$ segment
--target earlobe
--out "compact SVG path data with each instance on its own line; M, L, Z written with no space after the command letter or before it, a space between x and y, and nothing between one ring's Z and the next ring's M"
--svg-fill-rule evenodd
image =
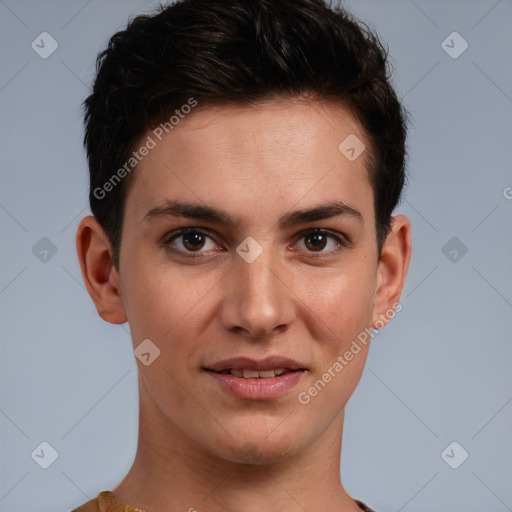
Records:
M87 216L80 222L76 236L76 246L83 280L101 318L110 323L121 324L127 321L121 294L119 275L113 264L111 247L107 236L95 217Z
M394 315L394 311L400 299L409 265L411 254L411 225L409 219L403 215L399 215L392 218L391 230L387 237L383 247L378 266L377 286L374 303L374 311L372 324L374 328L379 329L383 327Z

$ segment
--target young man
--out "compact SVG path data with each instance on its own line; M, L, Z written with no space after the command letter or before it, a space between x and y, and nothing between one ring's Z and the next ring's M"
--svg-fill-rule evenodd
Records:
M100 57L93 92L85 101L86 145L91 177L90 202L93 215L81 220L76 244L84 281L102 319L112 323L129 323L139 374L139 441L132 469L115 489L103 492L76 511L283 511L358 511L371 509L345 492L340 479L340 457L345 405L361 377L373 328L381 329L393 316L398 304L410 258L410 224L406 216L390 216L402 195L405 157L405 114L387 79L386 55L376 37L341 10L330 9L320 0L183 0L152 16L140 16L114 36Z

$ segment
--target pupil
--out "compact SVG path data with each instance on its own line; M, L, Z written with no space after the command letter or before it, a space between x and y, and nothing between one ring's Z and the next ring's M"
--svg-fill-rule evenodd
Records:
M326 238L324 235L320 234L314 234L307 237L307 241L315 240L316 238L316 241L311 244L306 244L312 246L313 250L323 249L325 247L326 243Z
M204 239L202 234L198 233L187 233L189 234L185 234L183 238L185 247L187 247L187 249L194 250L201 249L204 244Z

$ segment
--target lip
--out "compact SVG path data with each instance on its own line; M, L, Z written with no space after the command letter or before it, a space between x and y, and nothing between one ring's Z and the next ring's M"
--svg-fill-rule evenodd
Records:
M279 356L271 356L264 359L256 360L251 358L243 357L232 358L224 360L211 364L204 368L207 370L212 370L216 372L232 369L246 369L258 371L263 371L275 368L284 368L292 370L307 370L305 366L294 360Z
M241 399L250 400L272 400L284 395L298 384L307 370L305 366L291 359L278 356L273 356L260 360L242 357L223 360L203 368L208 376L224 391ZM260 371L270 370L274 368L285 368L293 371L277 376L269 378L246 378L224 373L217 373L225 370L234 369L240 370L244 369Z
M277 377L267 378L249 378L239 377L229 374L223 374L212 371L206 371L206 374L212 378L224 391L239 398L249 400L269 400L278 398L296 386L302 378L306 370L297 370Z

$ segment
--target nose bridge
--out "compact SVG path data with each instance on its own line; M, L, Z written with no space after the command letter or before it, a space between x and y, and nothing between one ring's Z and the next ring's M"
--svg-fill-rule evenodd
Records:
M278 277L281 267L279 259L275 255L271 241L258 243L253 240L246 240L237 249L237 253L234 263L229 292L226 301L223 322L226 328L233 329L241 329L254 336L262 336L270 334L277 327L288 324L291 320L292 307L286 292L286 288Z
M236 262L236 272L248 295L260 295L263 297L269 294L273 294L275 285L276 275L278 271L272 248L269 243L268 246L262 247L261 254L252 261L242 258Z

